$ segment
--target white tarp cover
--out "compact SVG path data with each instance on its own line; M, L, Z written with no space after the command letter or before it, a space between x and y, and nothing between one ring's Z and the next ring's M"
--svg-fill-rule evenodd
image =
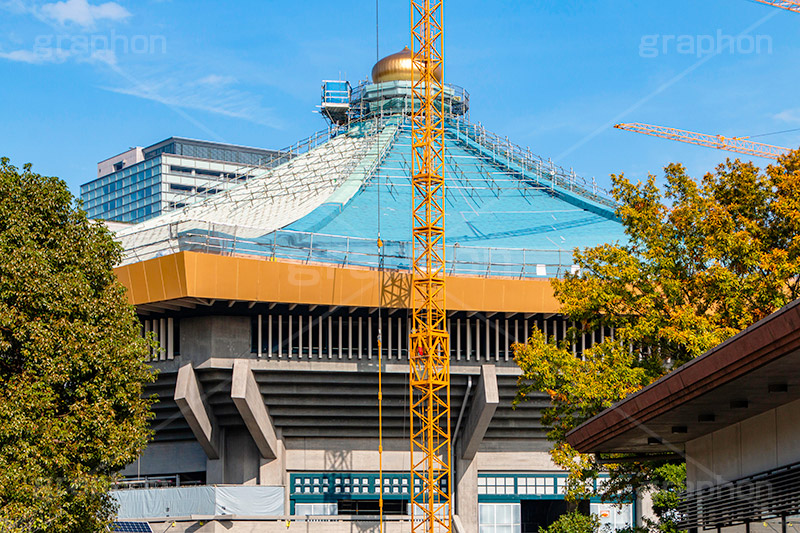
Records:
M284 488L280 486L201 486L199 487L181 487L111 491L112 496L119 504L118 519L139 519L198 515L285 516L284 501Z
M340 185L346 182L361 161L368 156L378 157L368 150L379 136L373 134L360 137L340 135L278 167L265 170L259 175L209 198L134 225L127 225L115 233L127 252L122 265L178 251L177 224L190 225L226 224L235 227L237 237L257 238L296 221L323 204Z

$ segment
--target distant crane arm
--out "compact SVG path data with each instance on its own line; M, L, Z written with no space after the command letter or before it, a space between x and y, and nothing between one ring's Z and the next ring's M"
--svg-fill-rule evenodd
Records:
M719 135L712 135L682 130L674 128L637 123L624 123L615 125L615 128L702 146L776 160L780 156L785 154L790 149L747 140L746 138L726 137Z
M791 11L798 13L800 13L800 0L752 0L756 2Z

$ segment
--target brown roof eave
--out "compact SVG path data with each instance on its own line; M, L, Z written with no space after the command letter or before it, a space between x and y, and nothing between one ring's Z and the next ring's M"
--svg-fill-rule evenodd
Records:
M700 356L585 422L567 435L567 441L576 449L582 452L611 451L604 448L610 441L635 427L690 401L761 366L781 357L800 347L800 300L796 300Z

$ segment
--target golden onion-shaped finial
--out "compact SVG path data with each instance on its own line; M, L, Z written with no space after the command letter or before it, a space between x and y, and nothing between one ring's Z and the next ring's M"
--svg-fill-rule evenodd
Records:
M401 51L387 56L378 61L374 66L372 70L372 79L373 83L379 83L393 81L412 81L412 52L407 46ZM436 79L441 81L442 77L441 68L436 71ZM418 79L422 76L417 68L414 78Z

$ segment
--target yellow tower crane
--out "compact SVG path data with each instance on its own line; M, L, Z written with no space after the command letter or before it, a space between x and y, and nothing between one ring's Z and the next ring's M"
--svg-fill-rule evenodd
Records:
M744 137L725 137L721 135L712 135L659 126L637 123L625 123L614 125L615 128L697 145L777 160L779 156L784 155L790 149L748 140Z
M753 1L764 4L784 9L798 13L800 13L800 0L753 0Z
M445 196L444 163L443 0L411 0L412 72L412 179L413 203L412 228L413 256L411 297L412 321L409 352L411 504L412 532L429 533L449 533L451 529L451 462L449 337L446 327L445 292Z

